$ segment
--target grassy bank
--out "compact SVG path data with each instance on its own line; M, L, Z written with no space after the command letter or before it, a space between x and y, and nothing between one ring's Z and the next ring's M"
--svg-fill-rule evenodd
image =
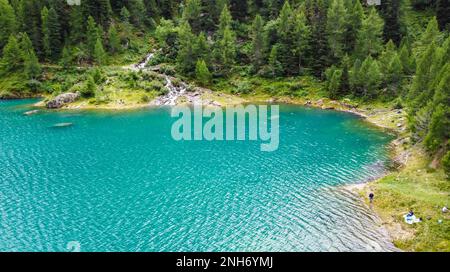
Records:
M450 182L447 181L445 175L442 170L434 170L429 167L429 161L427 157L419 147L408 148L409 155L406 165L400 170L392 172L385 177L373 183L369 184L361 191L365 198L370 192L374 192L376 197L373 205L374 209L381 218L392 237L395 245L401 249L408 251L450 251L450 214L446 214L442 213L442 206L450 204ZM423 218L423 222L412 225L405 224L403 217L411 208L417 216Z

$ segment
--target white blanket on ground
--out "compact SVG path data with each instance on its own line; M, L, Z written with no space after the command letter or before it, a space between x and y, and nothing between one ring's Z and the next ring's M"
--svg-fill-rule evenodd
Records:
M414 216L415 215L411 216L405 215L404 218L406 223L411 225L417 223L418 223L422 221Z

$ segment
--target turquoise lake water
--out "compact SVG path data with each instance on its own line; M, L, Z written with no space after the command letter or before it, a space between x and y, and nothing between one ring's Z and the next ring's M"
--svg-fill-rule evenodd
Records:
M75 243L83 251L373 251L394 249L373 213L359 201L357 197L338 187L342 185L359 183L381 172L383 164L388 160L387 145L392 138L350 114L283 105L280 109L280 145L278 151L270 153L260 152L260 142L175 142L170 133L173 120L168 109L147 109L120 113L76 111L41 112L31 116L22 115L34 101L17 101L0 101L0 251L65 251ZM54 123L74 123L71 127L53 128Z

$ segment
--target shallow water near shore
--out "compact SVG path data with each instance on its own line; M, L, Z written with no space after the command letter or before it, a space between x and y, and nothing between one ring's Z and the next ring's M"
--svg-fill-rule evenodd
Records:
M32 100L0 101L0 251L66 251L68 245L78 244L81 251L389 251L395 249L374 215L355 195L339 188L344 185L359 183L379 174L388 158L387 146L392 137L369 125L351 114L283 105L280 109L280 145L278 151L269 153L260 152L260 142L238 141L209 142L205 141L175 142L170 134L173 121L167 108L117 112L93 111L44 111L28 116L22 114L31 109ZM55 124L72 124L64 127L54 127Z

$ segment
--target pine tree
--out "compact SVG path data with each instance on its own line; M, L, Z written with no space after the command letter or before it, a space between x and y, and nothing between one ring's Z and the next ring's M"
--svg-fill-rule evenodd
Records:
M442 70L440 74L439 84L436 89L433 100L431 104L433 113L432 113L428 130L424 143L428 150L434 153L441 147L446 144L447 140L449 139L450 133L448 129L450 126L450 112L449 108L450 98L450 64L447 64Z
M18 42L16 38L12 33L9 37L7 44L3 47L2 62L2 70L6 72L18 70L22 65L23 61L21 57L23 55Z
M295 41L294 52L297 59L298 69L298 73L300 74L305 64L306 64L310 41L310 28L307 24L306 18L303 11L298 11L295 16L295 20L294 33Z
M291 26L291 21L293 13L289 1L286 1L283 6L280 12L278 19L278 31L280 36L285 37L290 34Z
M334 66L331 66L333 67L327 69L325 73L327 81L326 82L326 89L332 99L336 99L339 97L341 89L342 77L343 73L342 69L339 69Z
M437 45L433 41L422 55L417 64L416 73L408 95L408 99L410 102L410 116L414 117L417 111L422 108L428 103L429 99L425 99L425 97L429 97L431 96L429 87L434 80L436 75L431 73L432 62L436 57Z
M21 36L20 46L22 54L22 57L24 61L24 71L26 76L30 79L35 79L39 77L41 73L41 68L37 58L31 41L26 33L23 33Z
M50 40L49 33L48 14L49 11L48 11L47 7L44 7L41 12L41 19L42 27L41 25L42 32L43 42L42 40L43 46L43 48L45 57L49 58L51 55Z
M196 68L196 77L199 82L204 86L205 86L210 82L211 78L211 73L210 73L206 64L204 60L200 59L197 61Z
M232 17L228 7L227 5L224 5L223 9L221 13L219 21L219 25L217 33L218 39L219 39L223 38L225 30L228 28L231 28L232 21Z
M112 11L110 1L108 0L83 0L83 5L82 3L83 11L83 17L87 19L90 15L95 21L95 22L102 26L102 27L107 28L110 22L111 16Z
M131 17L131 22L137 27L142 27L144 26L145 18L145 14L146 12L144 4L142 0L129 0L128 3L128 9L130 13Z
M364 58L367 56L377 56L381 52L383 43L382 39L383 35L383 31L384 23L382 18L378 14L376 10L372 8L367 18L363 20L361 28L357 36L356 53L359 58Z
M42 3L38 0L27 0L25 1L21 1L20 14L21 20L21 24L20 31L26 32L31 40L36 51L39 56L43 56L42 43L42 35L40 29L41 13L40 15L42 9L41 6Z
M417 57L423 54L423 53L431 43L436 42L437 42L440 34L439 32L438 23L436 17L433 17L429 22L425 31L421 36L419 40L416 43L414 47L415 47L414 53L416 57Z
M101 38L99 34L100 32L93 18L94 17L89 16L88 20L86 38L87 46L90 56L94 56L94 53L97 40Z
M354 2L354 4L351 9L350 8L351 4L348 4L348 10L351 10L351 12L349 12L347 21L348 25L345 35L345 52L349 54L353 51L356 45L357 37L357 35L361 27L363 19L364 19L364 11L360 1L359 0ZM352 3L352 0L347 2Z
M410 48L409 50L408 45L404 44L403 44L401 48L400 47L399 57L401 61L403 69L404 72L408 75L409 75L413 74L415 70L414 63L414 59L411 55Z
M323 71L329 66L330 59L329 54L330 50L328 45L328 41L326 28L327 20L327 7L324 0L317 0L311 1L307 5L308 19L311 25L311 43L309 47L312 51L310 55L310 65L313 71L316 76L322 76Z
M103 45L100 38L98 38L95 45L94 54L94 59L98 66L99 65L104 65L106 61L106 54L104 50Z
M50 8L48 12L48 22L47 20L48 35L49 49L50 57L54 59L58 58L61 51L62 44L61 37L61 28L59 22L58 16L55 10L56 9Z
M364 80L364 89L365 91L364 96L371 98L373 98L381 83L382 79L382 74L378 63L375 59L374 61L370 55L362 64L361 73L365 75Z
M7 0L0 0L0 50L4 47L8 40L11 34L15 33L16 29L16 17L13 9Z
M392 58L387 67L386 74L388 83L395 86L396 87L400 85L403 74L403 67L400 58L397 53L395 53Z
M62 55L59 63L64 69L68 69L71 65L72 61L72 56L70 51L67 46L64 46L62 53Z
M69 38L71 44L76 44L81 42L84 37L84 31L85 33L84 24L84 20L81 6L73 6L71 9L69 16L69 27L70 25Z
M204 32L201 32L194 43L193 53L194 51L195 58L204 60L207 63L211 62L210 61L210 47L207 40L206 36Z
M123 6L120 12L120 16L123 23L130 23L130 15L131 17L129 10L124 6Z
M274 45L271 50L269 57L269 61L270 75L272 77L276 77L281 75L283 71L282 65L278 59L279 58L278 53L278 45Z
M344 52L346 27L347 25L346 19L347 17L347 11L344 5L343 0L333 0L328 10L327 19L327 25L328 41L332 56L336 61L340 60L343 56Z
M187 0L183 11L183 20L187 20L191 26L194 33L199 33L201 29L202 23L201 17L202 7L201 0Z
M114 24L111 24L109 29L108 32L109 51L113 54L117 53L121 51L121 48L120 39L115 26Z
M261 68L264 63L265 56L264 55L264 47L265 43L264 38L265 40L264 33L264 23L262 17L259 15L257 15L254 20L252 26L251 34L252 42L252 61L254 69L257 71Z
M179 28L179 47L177 59L177 65L182 74L188 75L192 75L195 70L197 59L194 50L194 46L196 38L192 31L190 26L188 22L185 20Z
M217 49L219 53L219 64L221 68L221 70L224 74L228 74L230 71L235 61L236 53L236 38L235 34L231 29L230 27L226 27L221 40L219 40Z

